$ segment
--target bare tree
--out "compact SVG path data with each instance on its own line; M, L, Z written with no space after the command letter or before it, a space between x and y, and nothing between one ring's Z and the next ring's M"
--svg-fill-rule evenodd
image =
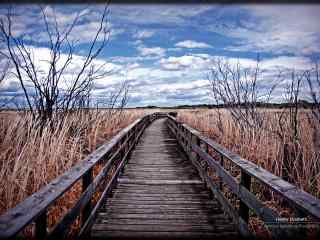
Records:
M314 129L313 134L313 141L315 144L315 148L318 155L320 158L320 71L319 67L318 62L315 62L314 67L314 68L306 72L305 77L308 84L310 97L312 102L311 111L310 115L313 115L307 118L310 124L313 128Z
M320 123L320 77L320 72L318 63L316 61L314 69L311 70L306 72L306 79L309 87L311 100L312 100L313 105L311 109L313 115L316 120Z
M109 4L107 3L104 8L101 16L99 26L90 44L89 49L80 66L77 72L73 74L72 79L62 82L69 66L73 63L75 46L75 41L71 41L71 33L81 17L78 13L71 23L62 32L59 28L57 18L55 14L50 18L43 7L40 7L42 17L49 43L50 58L47 60L48 70L44 73L35 58L32 48L26 44L22 37L18 37L13 34L12 24L13 18L12 9L8 8L8 13L0 19L0 30L1 36L6 46L5 50L0 50L0 54L8 58L14 67L14 73L19 81L24 93L29 108L33 115L44 121L52 118L54 111L62 110L66 111L84 106L84 102L88 103L88 98L92 89L92 85L95 80L104 76L110 72L105 70L105 64L96 65L94 60L97 58L108 42L110 32L107 25L107 18L109 11ZM64 88L60 86L63 83L68 86ZM66 48L68 53L63 53ZM28 87L31 83L32 88Z
M271 95L277 84L271 85L268 90L261 93L259 87L259 78L261 71L259 64L259 58L258 56L255 67L245 68L241 66L239 62L235 64L230 64L227 60L219 58L215 60L208 77L211 85L211 89L216 102L217 103L223 104L230 113L233 119L240 127L243 131L247 127L255 129L261 129L265 119L265 115L259 111L258 106L261 101L265 103L270 101ZM278 77L280 78L280 73Z
M285 99L288 106L289 119L291 132L291 141L297 141L298 139L298 132L299 118L298 120L299 114L299 109L300 105L299 100L302 85L302 81L306 75L307 71L304 71L300 73L295 71L296 70L292 70L291 74L291 78L288 83L286 87L286 94Z
M4 59L2 64L1 60L0 63L0 87L6 78L9 72L10 64L10 62L8 60ZM7 98L3 96L2 97L0 93L0 108L4 108L10 102L12 98Z
M9 61L6 61L3 65L2 67L1 65L0 76L0 84L4 81L9 71L9 67L10 65Z
M279 118L279 126L281 131L278 131L278 136L280 136L283 143L283 156L282 173L282 177L289 182L293 182L293 178L295 180L298 174L297 169L302 169L302 150L300 141L299 136L299 122L300 102L300 98L301 88L303 83L303 79L305 78L307 71L298 72L293 69L290 74L291 76L288 80L288 82L285 87L286 90L284 99L287 106L288 107L283 109ZM283 126L284 122L281 122L282 116L288 115L289 123L285 131Z
M108 119L115 117L121 117L122 111L123 113L123 108L127 105L129 98L129 86L127 82L128 81L125 81L121 83L113 86L113 90L110 90L108 96L99 96L96 100L96 108L103 107L107 110L107 114L106 115Z

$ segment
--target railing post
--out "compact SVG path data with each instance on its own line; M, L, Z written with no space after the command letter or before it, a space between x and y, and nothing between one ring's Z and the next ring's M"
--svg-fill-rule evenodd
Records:
M183 124L179 124L180 134L180 138L182 145L185 150L186 147L185 140L185 136L184 129L182 125Z
M242 201L240 199L239 213L239 215L247 224L249 220L249 209L246 204ZM241 175L240 186L242 186L246 188L246 189L250 191L251 185L251 176L246 173L245 171L241 170Z
M198 154L192 150L192 146L193 144L198 146L199 148L200 146L200 138L199 140L198 136L194 135L191 133L190 132L191 136L190 147L190 156L192 160L199 168L198 171L200 176L203 181L205 181L205 177L203 176L203 172L201 168L202 168L201 164L199 160L200 158Z
M47 235L47 210L46 210L36 219L35 224L35 236L37 240L39 240L46 239Z
M183 140L182 141L184 146L187 147L188 146L187 133L186 129L181 125L182 127L182 134Z
M222 154L220 156L220 164L223 169L224 167L224 158ZM219 186L220 191L224 190L223 189L223 181L220 177Z
M92 168L88 170L87 173L84 174L82 180L82 192L84 192L92 182L93 178L93 168ZM86 205L85 206L82 213L82 226L83 226L90 215L92 207L91 198L90 199Z
M193 137L191 132L187 132L186 134L186 138L187 138L189 139L188 144L186 147L187 151L187 153L190 159L193 159L192 151Z
M207 172L207 168L208 166L207 161L203 160L201 161L200 159L200 165L203 170L203 174L207 175L208 174ZM200 147L204 152L208 153L208 145L204 142L199 141L199 145ZM204 186L205 188L209 188L207 184L206 177L205 175L204 178Z
M180 145L181 143L181 130L180 125L178 122L176 126L177 126L177 138Z
M140 124L138 124L138 125L134 127L133 131L134 131L133 137L132 144L135 144L136 139L138 135L137 133L140 126Z
M126 155L128 151L129 147L129 138L130 132L129 132L124 136L123 143L126 142L121 151L120 156L121 156L120 159L119 164L120 164L122 160ZM123 165L119 172L119 175L123 173L124 168L125 164L123 164Z

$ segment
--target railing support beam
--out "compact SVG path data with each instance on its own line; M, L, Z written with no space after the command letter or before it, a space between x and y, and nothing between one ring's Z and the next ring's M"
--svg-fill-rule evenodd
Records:
M249 220L249 209L247 205L241 200L240 201L239 211L239 215L247 224ZM246 173L246 172L242 170L241 172L241 176L240 185L241 185L247 189L249 191L250 191L251 185L251 176Z
M82 192L84 192L92 182L93 180L93 168L90 168L87 173L83 175L82 182ZM85 206L82 213L81 225L83 226L90 215L92 207L91 197L90 199L86 205Z
M46 239L47 235L47 210L46 210L36 219L35 224L35 236L37 240L39 240Z

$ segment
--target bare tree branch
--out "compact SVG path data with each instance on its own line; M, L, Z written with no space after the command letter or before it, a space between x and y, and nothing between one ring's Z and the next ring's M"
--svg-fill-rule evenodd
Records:
M107 19L109 12L109 2L104 7L97 30L81 65L78 72L74 74L73 79L68 79L68 88L61 88L62 81L66 73L74 58L74 41L70 41L72 31L79 21L80 13L77 14L69 25L62 30L59 29L58 19L54 11L53 16L48 16L46 10L40 5L40 9L45 30L47 36L50 55L49 59L44 60L48 67L46 70L41 69L38 61L36 61L31 47L26 45L22 36L17 37L12 34L12 24L13 16L10 7L7 16L0 18L0 32L1 36L0 40L5 44L5 49L0 49L0 54L9 58L14 67L15 75L19 81L22 88L29 107L33 115L44 121L51 118L54 112L60 110L67 111L71 109L85 107L90 105L90 94L93 88L93 84L96 79L104 78L110 71L103 71L106 64L96 65L94 60L96 59L109 41L109 30L107 24ZM64 52L67 48L67 53Z

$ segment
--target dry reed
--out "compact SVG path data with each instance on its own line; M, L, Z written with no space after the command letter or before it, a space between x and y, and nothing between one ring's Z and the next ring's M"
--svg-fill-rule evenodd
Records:
M320 136L320 127L307 111L301 110L298 117L298 138L294 140L289 116L287 113L283 115L283 124L282 129L279 129L279 115L276 110L271 110L261 109L267 116L266 120L262 128L258 129L253 129L247 128L242 130L231 117L226 109L220 109L221 122L219 122L218 113L216 109L210 110L180 110L178 116L178 120L186 123L214 140L228 149L253 162L278 176L283 177L284 152L285 144L290 151L289 157L291 162L289 170L289 176L293 184L306 191L320 199L320 150L319 146ZM275 195L260 184L254 184L253 190L258 198L264 202L269 207L273 209L282 216L291 216L295 213ZM250 222L250 229L261 237L266 237L267 233L266 229L257 217L253 217ZM227 197L232 199L232 195L226 188L224 192ZM235 174L231 171L232 175L239 179L239 171ZM275 132L279 132L283 135L283 139L279 137Z
M54 128L48 123L41 130L34 123L30 114L15 112L0 112L0 176L1 180L0 193L0 214L4 213L7 209L11 208L70 168L113 136L123 128L138 118L145 114L143 110L125 110L121 113L110 114L110 111L104 110L98 111L82 111L70 114L66 117L62 119L55 117L54 122ZM81 181L73 186L71 190L64 194L49 211L48 224L51 228L58 220L75 202L79 197L81 193Z

